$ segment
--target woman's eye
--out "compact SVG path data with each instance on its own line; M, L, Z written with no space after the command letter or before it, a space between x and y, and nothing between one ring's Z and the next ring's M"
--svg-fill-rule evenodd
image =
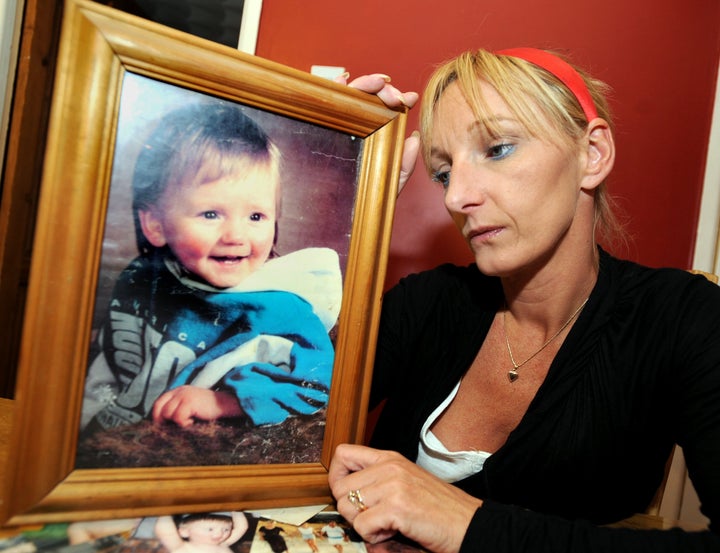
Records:
M436 182L440 184L445 188L449 187L450 177L450 171L436 171L432 173L431 179Z
M515 149L515 145L506 143L502 143L489 147L487 151L487 157L493 159L502 159L506 157L512 153Z
M202 213L202 217L209 220L213 220L218 218L218 213L215 211L206 211Z

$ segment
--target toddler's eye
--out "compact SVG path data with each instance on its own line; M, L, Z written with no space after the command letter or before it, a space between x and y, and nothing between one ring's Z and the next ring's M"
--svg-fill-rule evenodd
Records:
M515 145L506 143L502 143L490 147L487 151L487 157L494 159L502 159L506 157L512 153L515 149Z
M254 222L258 222L263 220L265 218L264 214L259 212L255 212L250 215L250 220Z
M450 171L436 171L432 173L431 179L436 182L440 184L445 188L449 187L450 177Z
M215 211L206 211L202 213L202 217L206 219L213 220L218 218L218 213Z

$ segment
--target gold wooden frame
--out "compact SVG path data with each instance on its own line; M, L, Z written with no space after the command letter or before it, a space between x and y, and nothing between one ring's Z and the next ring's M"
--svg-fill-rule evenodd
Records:
M374 96L200 39L86 0L66 1L21 347L15 405L15 417L9 447L6 481L0 506L0 525L214 510L231 510L332 502L327 483L327 467L335 446L342 442L359 442L363 436L372 362L406 120L405 111L388 109ZM336 348L336 358L321 462L303 464L103 469L74 469L87 352L107 205L122 75L128 71L364 138L364 143Z

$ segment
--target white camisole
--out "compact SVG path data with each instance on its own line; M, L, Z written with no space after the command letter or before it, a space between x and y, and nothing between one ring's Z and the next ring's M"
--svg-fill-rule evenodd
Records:
M430 428L435 421L453 400L457 393L460 384L458 383L448 396L430 415L424 424L421 430L416 464L422 467L446 482L455 482L477 473L481 470L486 459L490 457L491 453L479 451L449 451L432 432Z

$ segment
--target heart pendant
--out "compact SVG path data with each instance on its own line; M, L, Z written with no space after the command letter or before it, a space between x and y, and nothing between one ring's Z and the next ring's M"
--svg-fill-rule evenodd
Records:
M516 369L511 369L508 373L508 378L511 383L517 380L519 376L519 375Z

